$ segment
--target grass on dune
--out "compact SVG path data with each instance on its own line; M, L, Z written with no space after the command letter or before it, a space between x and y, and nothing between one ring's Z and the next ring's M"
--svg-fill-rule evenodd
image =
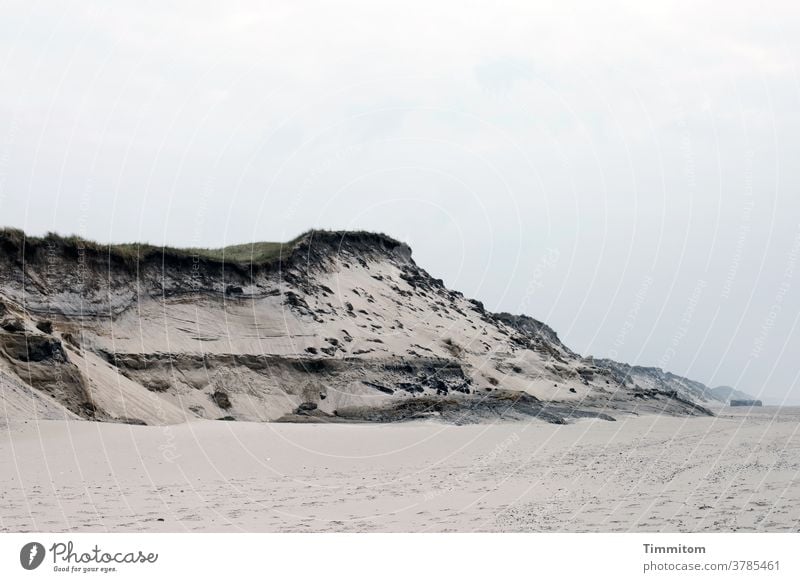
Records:
M301 235L286 243L274 242L260 242L232 245L221 248L180 248L142 243L102 244L74 235L66 236L50 233L42 237L27 236L22 230L11 228L0 228L0 244L8 250L18 250L24 247L33 250L53 245L64 248L91 252L97 254L103 253L120 259L126 262L159 257L202 259L218 262L226 262L239 264L266 263L287 255L305 235Z
M246 263L264 263L287 255L294 247L298 239L295 239L286 243L270 242L261 242L232 245L220 248L189 248L161 247L148 244L130 243L110 245L102 248L130 257L160 254L165 254L173 256L198 257L219 262Z
M89 253L96 257L106 257L130 265L146 260L171 260L183 262L189 260L201 260L220 263L226 263L246 268L252 265L264 265L289 256L302 241L311 237L335 245L341 244L345 239L371 248L393 248L402 243L384 234L361 231L337 231L318 229L308 231L287 242L257 242L232 245L221 248L181 248L145 243L102 244L76 236L64 236L54 233L48 233L42 237L28 236L21 230L14 228L0 228L0 250L10 254L24 254L29 260L40 252L52 248L58 248L69 254Z

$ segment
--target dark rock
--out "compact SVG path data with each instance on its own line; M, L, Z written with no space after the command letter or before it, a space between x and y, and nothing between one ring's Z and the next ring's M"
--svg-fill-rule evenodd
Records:
M225 290L225 294L229 296L238 295L242 295L243 293L243 288L239 286L229 285L228 285Z
M53 325L51 321L43 320L36 323L37 329L44 333L49 335L53 333Z
M400 382L397 384L397 388L413 394L414 393L422 393L425 391L425 387L421 385L416 383L404 382Z
M229 409L232 405L230 401L229 397L224 391L216 390L211 396L212 400L221 408L225 410Z
M11 357L17 360L27 362L54 362L63 363L67 362L67 356L60 341L56 339L47 337L30 335L31 336L6 336L9 338L4 343L6 349Z
M328 361L319 359L304 359L300 360L297 360L290 362L291 366L296 370L304 373L319 374L324 373L328 371L332 368L332 364L329 364Z
M17 333L25 331L25 326L21 319L12 316L6 318L0 323L0 327L6 331L10 333Z
M308 308L308 304L305 300L295 293L291 291L285 292L285 300L287 304L293 307L301 307Z

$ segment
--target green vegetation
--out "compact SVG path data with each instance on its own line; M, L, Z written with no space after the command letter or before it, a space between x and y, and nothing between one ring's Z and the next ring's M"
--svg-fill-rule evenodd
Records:
M204 260L244 265L252 263L260 264L267 263L289 254L301 239L305 237L305 233L286 243L270 242L261 242L233 245L222 248L187 248L163 247L145 243L128 243L104 245L75 235L63 236L51 232L42 237L26 236L22 230L11 228L0 228L0 244L6 251L20 251L25 247L26 253L40 249L54 246L64 249L87 252L97 255L104 254L122 261L126 263L156 258Z
M179 248L142 243L102 244L75 236L64 236L50 232L42 237L27 236L22 230L11 228L0 228L0 250L9 255L16 255L29 261L41 259L42 254L54 250L67 255L86 254L96 259L117 262L132 268L138 263L156 261L171 263L201 262L220 263L246 269L253 265L268 265L291 255L301 242L313 238L315 244L326 245L335 252L344 245L357 245L370 249L394 249L399 242L383 234L358 231L310 230L285 243L275 242L258 242L233 245L222 248Z
M189 248L159 247L147 244L132 243L111 245L103 247L113 252L129 256L139 256L157 254L165 254L176 257L181 256L205 259L217 262L226 262L242 264L253 263L265 263L286 255L292 250L303 235L286 243L270 242L259 242L234 245L214 249L208 248Z

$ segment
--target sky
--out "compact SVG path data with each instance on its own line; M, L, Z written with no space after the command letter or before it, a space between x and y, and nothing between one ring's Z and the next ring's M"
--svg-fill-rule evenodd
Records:
M257 240L287 240L311 228L379 230L411 244L416 262L451 287L483 301L489 309L529 314L550 324L570 347L583 354L663 368L714 385L731 385L774 402L800 403L800 162L800 12L795 3L709 2L400 2L49 2L0 0L0 224L38 234L53 231L103 241L214 247Z

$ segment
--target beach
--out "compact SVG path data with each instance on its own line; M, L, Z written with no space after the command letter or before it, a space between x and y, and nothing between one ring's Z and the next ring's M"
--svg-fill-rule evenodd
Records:
M0 425L0 530L7 532L474 532L660 532L798 531L800 527L800 407L720 408L715 417L625 416L616 421L581 420L562 427L537 421L455 426L430 421L389 424L299 424L199 421L163 426L140 426L70 420L10 421Z

